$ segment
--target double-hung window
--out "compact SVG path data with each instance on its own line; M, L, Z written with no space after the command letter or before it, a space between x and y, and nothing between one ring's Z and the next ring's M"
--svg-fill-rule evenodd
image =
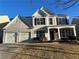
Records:
M58 21L59 25L62 25L63 23L63 22L62 18L59 18Z
M35 25L45 25L45 18L35 18Z
M57 18L57 24L60 25L64 25L68 24L68 23L67 19L63 18Z
M57 18L57 25L61 25L62 23L62 19L61 18Z

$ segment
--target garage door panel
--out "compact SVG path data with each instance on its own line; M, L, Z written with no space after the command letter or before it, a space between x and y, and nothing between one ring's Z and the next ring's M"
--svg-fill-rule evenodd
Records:
M15 33L6 33L6 38L5 42L8 43L15 43Z
M26 41L29 39L29 32L25 33L20 33L19 42Z

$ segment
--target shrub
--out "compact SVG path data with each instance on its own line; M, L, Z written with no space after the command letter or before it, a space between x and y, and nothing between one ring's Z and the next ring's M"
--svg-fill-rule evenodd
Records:
M68 37L63 37L65 38L61 38L62 41L68 41Z
M69 39L67 39L73 41L76 40L76 36L68 36Z
M37 43L42 41L41 38L37 37L33 37L35 38L32 38L32 43Z
M78 42L79 41L79 37L77 37Z

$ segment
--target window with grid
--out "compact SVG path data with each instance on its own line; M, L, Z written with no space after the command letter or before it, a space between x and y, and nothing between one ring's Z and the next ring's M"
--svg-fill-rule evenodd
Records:
M57 21L59 21L59 25L63 24L62 23L62 18L58 18L60 19Z
M35 18L35 25L45 25L45 18Z
M63 18L57 18L57 25L66 25L67 23L67 19Z
M74 35L73 29L61 29L60 32L61 37L65 37Z
M73 29L70 29L70 35L74 35L74 33Z
M41 38L45 37L45 31L43 30L38 30L37 32L36 30L37 37Z
M62 29L60 30L61 34L60 32L61 37L66 37L66 30Z

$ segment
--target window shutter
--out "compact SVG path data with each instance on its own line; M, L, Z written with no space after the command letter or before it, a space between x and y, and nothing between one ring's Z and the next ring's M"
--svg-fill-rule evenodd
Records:
M58 24L58 18L56 18L57 22L57 26Z
M44 26L45 24L45 18L43 18Z
M35 26L36 24L36 17L35 19Z
M66 23L67 24L69 24L67 19L65 17Z

